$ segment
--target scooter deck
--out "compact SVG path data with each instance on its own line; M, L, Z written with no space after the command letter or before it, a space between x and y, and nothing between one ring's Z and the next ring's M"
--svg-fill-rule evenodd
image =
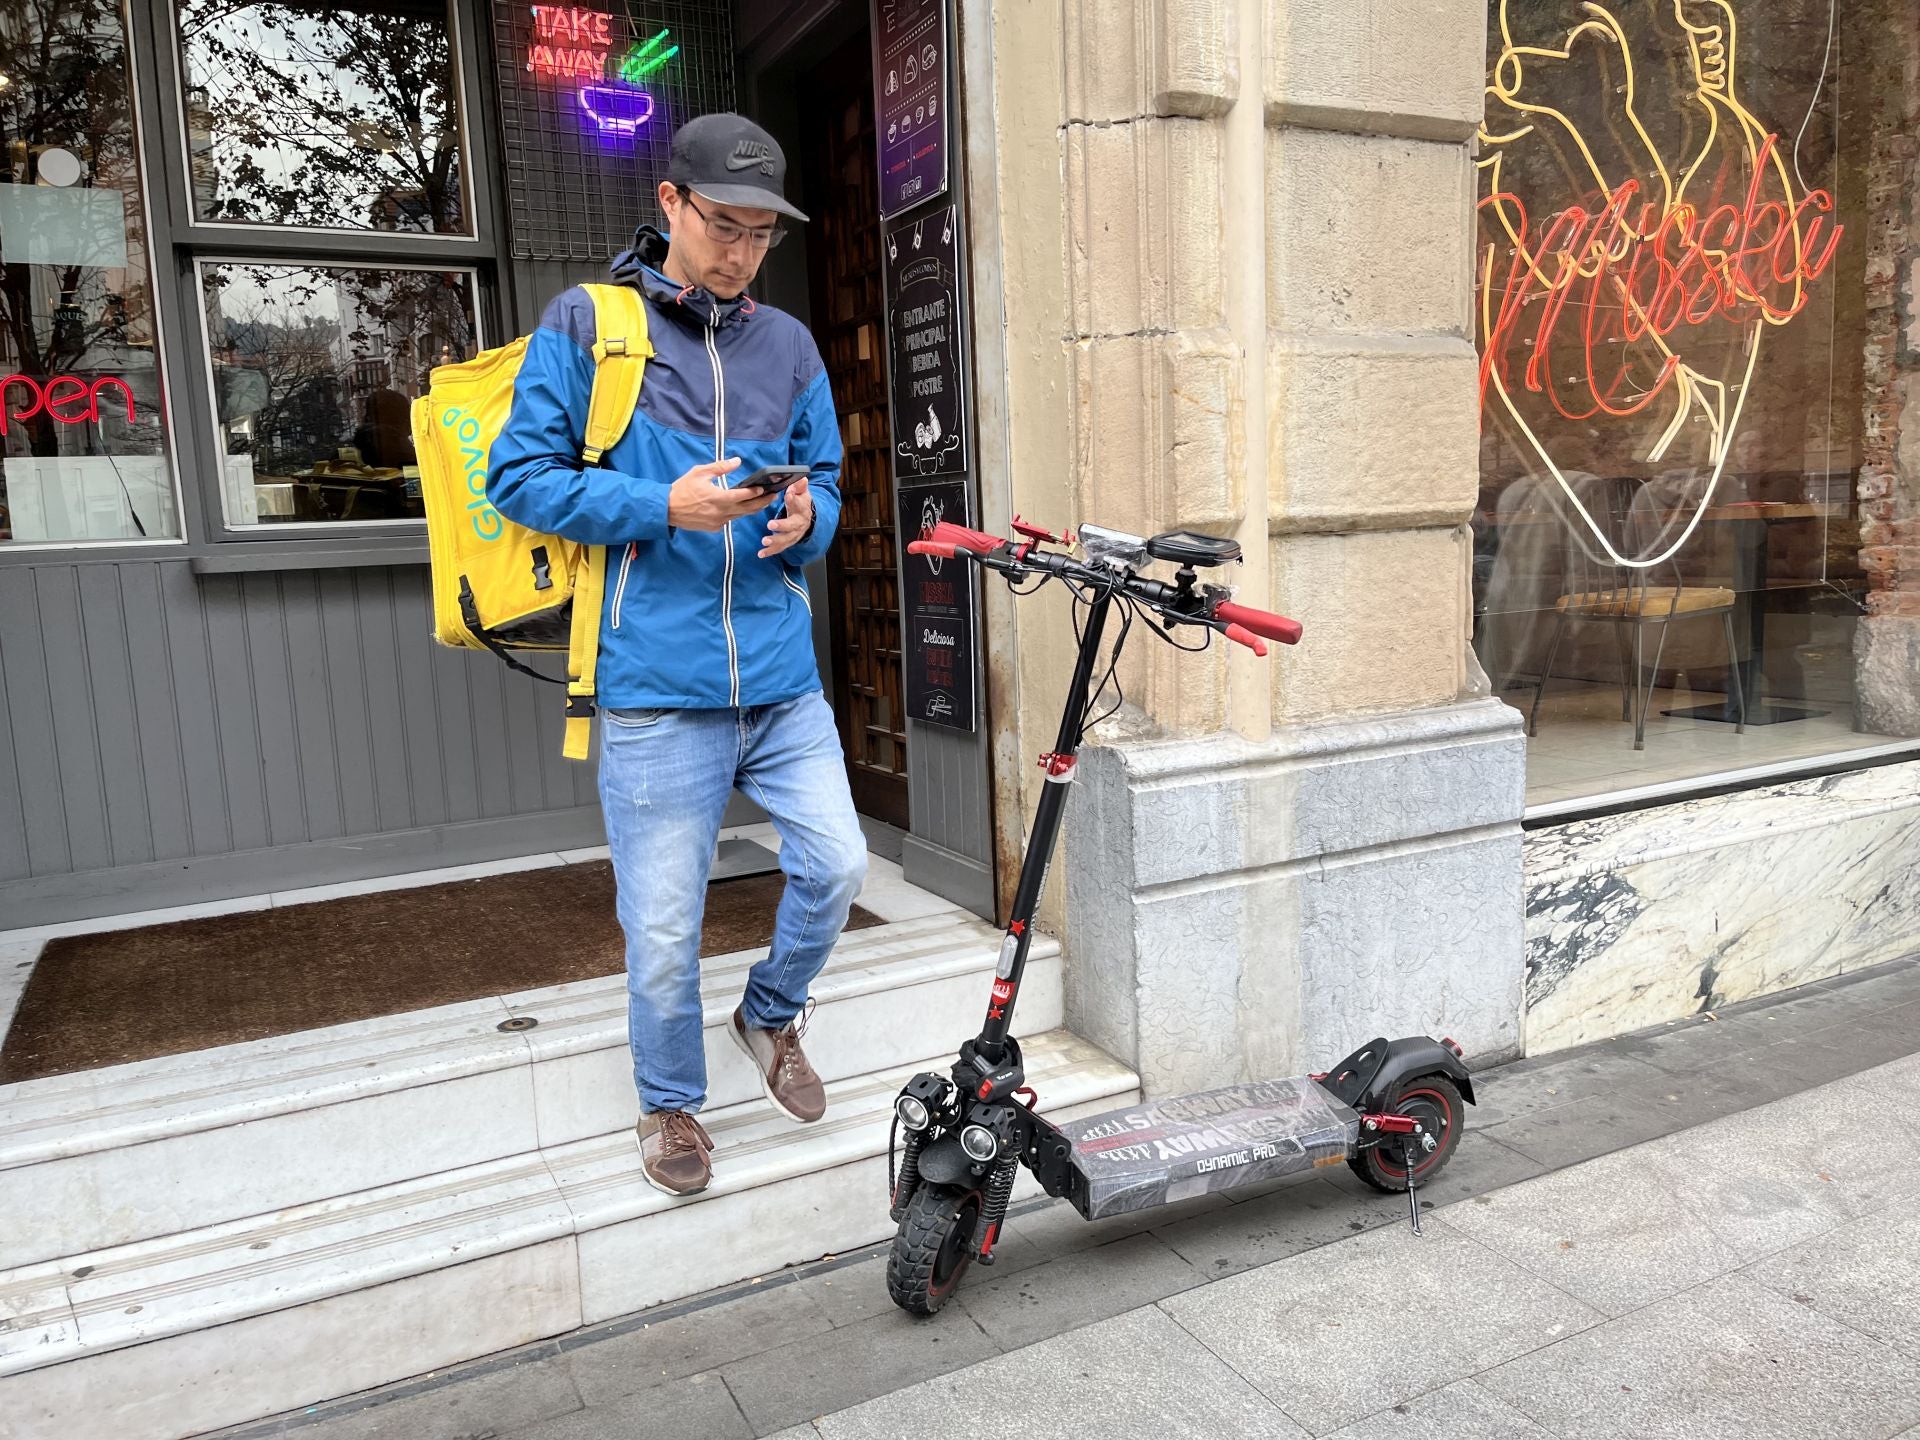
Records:
M1085 1180L1085 1218L1097 1219L1203 1195L1230 1191L1345 1161L1357 1142L1358 1114L1308 1077L1259 1081L1133 1106L1059 1125L1060 1133L1071 1142L1071 1163Z

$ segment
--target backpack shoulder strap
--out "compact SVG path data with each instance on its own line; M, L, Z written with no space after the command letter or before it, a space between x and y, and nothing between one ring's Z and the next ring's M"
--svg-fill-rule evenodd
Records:
M589 284L582 287L592 299L595 309L597 338L593 351L596 368L585 433L584 463L596 464L628 428L639 396L646 361L652 354L645 301L637 289L624 285Z
M638 401L647 360L652 354L644 298L632 286L595 284L583 286L594 303L596 317L595 372L584 438L583 463L596 465L629 426ZM568 663L568 696L563 753L567 758L584 760L588 756L595 705L598 653L607 564L607 548L587 545L581 574L577 577L572 605Z

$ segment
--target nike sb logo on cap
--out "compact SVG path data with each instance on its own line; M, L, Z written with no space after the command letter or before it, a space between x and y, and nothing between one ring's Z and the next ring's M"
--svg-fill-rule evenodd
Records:
M758 167L762 174L772 175L774 171L773 155L770 147L762 142L751 140L741 140L724 162L728 171L741 171Z

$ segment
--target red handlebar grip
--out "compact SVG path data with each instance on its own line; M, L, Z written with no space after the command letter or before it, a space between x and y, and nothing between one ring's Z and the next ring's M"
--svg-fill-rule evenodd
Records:
M1287 644L1296 644L1302 638L1302 628L1299 622L1273 613L1229 602L1221 602L1214 608L1213 617L1241 626L1255 634Z
M985 555L1009 544L1002 538L942 520L922 535L924 540L949 546L948 554L957 549Z
M918 539L910 542L907 548L909 555L930 555L948 558L956 558L956 547L952 544L932 540Z
M1238 623L1229 623L1223 632L1228 639L1245 646L1253 651L1258 657L1265 657L1268 648L1264 642Z

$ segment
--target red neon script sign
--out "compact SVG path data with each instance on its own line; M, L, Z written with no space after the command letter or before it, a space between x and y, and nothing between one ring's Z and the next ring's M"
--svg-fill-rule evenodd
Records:
M16 373L0 379L0 436L8 435L10 422L28 419L43 412L58 423L69 425L92 423L99 421L99 397L104 388L115 387L122 393L129 425L135 421L134 398L126 384L118 378L104 377L89 382L73 376L54 376L43 385L28 376ZM18 412L11 409L15 387L23 387L31 403Z
M612 43L612 16L605 12L569 7L542 6L533 8L537 43L532 46L527 68L537 73L555 79L597 79L604 76Z
M1665 209L1642 199L1639 179L1620 184L1596 211L1575 203L1556 213L1534 237L1523 200L1506 190L1484 197L1478 207L1509 226L1514 249L1504 277L1495 277L1490 254L1485 281L1496 286L1497 307L1490 316L1480 378L1482 402L1492 374L1510 391L1516 350L1530 350L1522 375L1526 390L1543 394L1567 419L1635 415L1662 391L1683 360L1667 340L1720 319L1738 329L1758 321L1783 325L1809 301L1808 286L1829 268L1844 229L1838 225L1822 240L1834 202L1830 191L1811 190L1793 206L1760 197L1777 138L1769 134L1752 162L1752 178L1742 205L1718 202L1718 185L1704 212L1687 202ZM1574 409L1555 389L1555 368L1567 364L1569 344L1578 347L1582 363L1575 384L1592 395L1592 405ZM1651 343L1665 356L1657 375L1633 375L1632 357L1610 362L1598 351Z

